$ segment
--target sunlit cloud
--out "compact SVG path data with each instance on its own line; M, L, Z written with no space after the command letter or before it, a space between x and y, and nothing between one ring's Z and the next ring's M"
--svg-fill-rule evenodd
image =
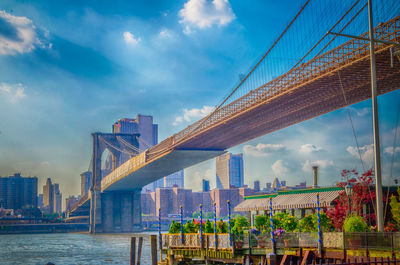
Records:
M287 148L282 144L264 144L260 143L254 146L252 145L244 145L243 150L246 155L257 157L264 157L269 156L273 154L284 152Z
M366 162L367 167L369 167L373 164L374 154L373 156L373 151L374 145L372 144L368 145L366 145L359 148L360 153L361 155L361 159L362 159L365 164ZM348 146L346 150L347 150L347 152L353 156L353 157L358 158L360 157L359 153L356 147L350 146Z
M174 126L176 126L184 122L191 122L199 119L204 117L210 113L214 110L214 107L210 106L204 106L200 109L198 108L188 109L184 109L183 112L184 112L183 115L179 116L176 117L174 122L173 123Z
M4 96L5 100L6 98L8 102L12 103L16 103L23 98L26 97L25 90L24 86L21 83L15 84L0 83L0 94Z
M312 144L305 144L301 146L299 151L303 153L309 154L314 152L318 152L323 150L324 149L320 147Z
M37 34L36 29L31 20L26 17L20 16L14 16L4 11L0 11L0 54L5 55L12 55L18 53L20 54L32 52L37 46L41 46L42 44ZM48 33L44 35L48 35Z
M334 162L330 160L320 160L312 161L308 160L302 164L302 167L303 171L308 172L312 171L312 167L314 166L318 166L320 168L325 168L329 166L333 166L334 164Z
M179 22L184 25L184 33L189 34L193 32L191 28L197 28L202 29L212 27L213 25L222 26L228 25L232 21L236 18L233 12L230 4L228 0L214 0L210 1L206 0L190 0L184 4L184 8L179 11L179 16L182 18Z
M125 43L129 44L136 45L141 42L141 38L139 37L135 37L131 32L127 31L123 33L123 36Z

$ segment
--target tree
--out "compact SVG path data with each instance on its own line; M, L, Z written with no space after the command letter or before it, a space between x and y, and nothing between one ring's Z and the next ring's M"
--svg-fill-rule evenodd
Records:
M400 224L400 202L398 200L397 196L393 195L392 195L390 199L390 201L391 213L394 220L397 224ZM398 194L400 194L400 186L398 189Z
M370 186L374 185L373 171L370 169L362 174L361 177L355 169L351 170L346 170L346 169L341 172L342 182L338 182L336 186L343 188L349 183L351 183L353 187L353 193L350 201L352 213L354 213L365 218L370 225L375 225L375 214L373 213L370 214L361 212L364 204L373 205L373 201L375 200L375 191L370 189ZM338 231L342 230L343 224L348 212L349 206L347 194L343 190L335 201L335 206L327 210L327 214L332 220L334 226Z

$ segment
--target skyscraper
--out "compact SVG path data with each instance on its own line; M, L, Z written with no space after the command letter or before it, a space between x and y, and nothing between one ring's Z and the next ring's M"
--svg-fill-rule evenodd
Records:
M241 187L244 185L243 154L236 154L226 153L216 158L216 176L217 188L222 189L228 189L231 187Z
M256 180L258 181L254 181L254 192L259 192L260 190L260 181Z
M164 187L172 187L176 186L180 188L184 188L184 171L182 168L182 170L167 176L163 178L164 182Z
M91 179L92 173L91 171L87 171L80 174L81 178L81 196L83 196L88 193L89 189L91 185Z
M53 191L54 189L54 200L53 198L54 204L54 208L53 206L54 212L61 213L62 211L61 206L62 208L62 195L59 189L59 184L54 184Z
M56 212L61 213L62 211L61 207L62 201L62 195L59 188L59 184L53 184L50 178L48 178L45 185L43 187L43 211L47 213L54 213Z
M45 185L43 187L43 207L45 212L49 213L53 213L54 211L54 187L50 178L48 178Z
M153 117L151 116L138 114L136 119L132 119L124 118L117 121L113 126L113 133L120 133L133 134L138 133L140 134L139 139L139 149L144 150L158 143L158 125L153 123Z
M35 177L22 177L18 172L12 176L8 177L0 177L0 208L11 209L17 210L23 208L33 208L37 207L37 185L38 179Z

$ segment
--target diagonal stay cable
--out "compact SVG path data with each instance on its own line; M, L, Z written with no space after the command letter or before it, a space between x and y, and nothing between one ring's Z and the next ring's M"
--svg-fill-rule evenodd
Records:
M329 35L332 30L346 17L349 13L360 1L361 0L357 0L345 13L324 35L306 54L288 71L291 71L299 65L314 49L322 42L325 37Z
M389 197L389 191L391 186L391 182L393 175L393 166L395 157L396 145L397 138L398 128L400 113L400 108L399 108L397 113L396 122L395 132L394 137L391 162L389 184L386 197L386 202L385 209L384 218L386 218L386 214L389 202L388 203Z
M353 134L355 141L360 161L362 165L363 171L364 172L366 171L365 168L364 162L363 162L357 137L354 125L352 120L350 111L348 107L346 107L347 112L352 129ZM340 70L337 71L338 74L340 85L343 96L346 106L348 106L348 103L344 88L340 74ZM372 197L369 185L368 187L367 187L370 198L372 201ZM374 213L376 213L375 206L372 202L373 210L374 208Z
M206 121L216 113L242 85L257 68L260 64L266 57L286 33L299 16L303 11L310 1L311 0L306 0L308 1L304 4L296 15L286 27L284 30L277 39L262 57L250 71L241 81L224 100L208 115L204 118L202 120L199 124L186 134L185 137L203 125L205 121ZM183 141L181 140L185 138L181 138L178 142Z

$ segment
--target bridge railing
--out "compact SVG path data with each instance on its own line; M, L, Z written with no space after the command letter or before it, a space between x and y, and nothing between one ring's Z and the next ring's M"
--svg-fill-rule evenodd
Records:
M189 136L192 136L220 122L225 121L230 117L250 107L275 96L296 86L299 86L310 80L328 72L332 71L345 64L353 62L357 59L368 55L369 49L368 41L356 39L352 39L333 49L322 54L308 62L301 64L297 67L260 87L254 89L244 96L222 107L205 118L196 122L173 136L172 142L176 143L184 139ZM400 41L400 16L399 16L385 23L382 23L374 29L375 35L375 39L396 41ZM374 49L379 50L383 48L384 44L377 44ZM365 37L369 34L365 33L361 35Z
M183 244L181 234L162 234L162 248L165 249L171 248L182 249L186 248L191 249L202 249L200 248L209 249L233 249L230 245L230 239L229 234L218 234L217 238L218 242L216 247L215 240L215 234L203 234L203 246L201 246L201 239L200 234L183 234Z
M119 178L128 174L141 166L146 163L146 157L147 153L146 151L141 153L136 156L131 158L122 164L101 180L101 184L102 190L109 185Z

